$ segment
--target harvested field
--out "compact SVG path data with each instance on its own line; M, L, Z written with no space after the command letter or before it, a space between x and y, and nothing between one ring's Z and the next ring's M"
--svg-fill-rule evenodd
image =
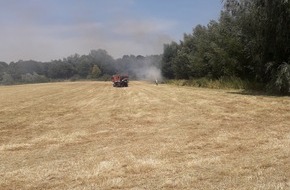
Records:
M0 189L165 189L290 189L290 98L255 95L242 95L239 91L225 90L215 90L164 85L157 86L143 82L131 82L128 88L113 88L110 82L68 82L64 83L38 84L0 87Z

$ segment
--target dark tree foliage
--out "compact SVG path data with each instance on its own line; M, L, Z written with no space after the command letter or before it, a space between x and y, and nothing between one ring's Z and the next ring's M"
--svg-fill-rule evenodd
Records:
M111 75L115 73L116 72L115 67L115 61L107 52L107 51L99 49L100 50L92 50L89 55L88 54L90 60L91 60L93 65L97 65L103 73Z
M177 43L173 42L170 44L165 44L164 46L164 50L162 60L162 73L164 77L170 78L174 78L175 76L175 74L173 68L173 61L176 56L177 56L177 52L179 48L179 45Z
M3 76L6 71L8 67L8 64L4 62L0 62L0 81L4 80L3 79Z
M192 34L185 34L183 40L178 44L173 42L164 46L164 50L162 66L162 71L167 78L187 79L193 77L197 78L202 77L206 77L216 79L223 77L236 77L257 83L263 84L268 91L284 94L289 93L290 81L290 27L290 0L223 0L224 8L221 12L218 22L212 21L206 26L196 26L193 30Z

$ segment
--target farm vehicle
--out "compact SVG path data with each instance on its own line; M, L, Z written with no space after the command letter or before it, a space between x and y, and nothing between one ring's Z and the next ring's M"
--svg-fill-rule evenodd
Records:
M128 75L120 75L116 74L118 75L113 75L112 77L113 87L128 87L129 79Z

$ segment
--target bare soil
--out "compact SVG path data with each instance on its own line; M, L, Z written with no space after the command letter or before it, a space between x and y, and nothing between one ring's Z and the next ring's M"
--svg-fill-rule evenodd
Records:
M290 98L253 95L243 95L239 91L227 90L216 90L165 85L158 85L142 82L131 82L128 88L113 88L110 82L67 82L60 83L7 86L0 87L0 189L130 189L134 190L145 189L290 189Z

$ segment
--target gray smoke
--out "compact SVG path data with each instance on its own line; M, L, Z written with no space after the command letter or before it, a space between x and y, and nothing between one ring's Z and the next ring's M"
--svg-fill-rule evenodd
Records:
M157 81L162 81L162 77L161 70L155 66L151 65L150 66L141 68L139 69L135 69L134 71L136 75L137 79L141 80L152 81L159 80Z
M129 55L125 55L122 59L118 59L117 62L117 72L121 74L128 74L131 80L136 80L156 81L154 80L162 81L163 77L162 78L161 65L162 55L153 55L144 57L140 55L136 57L136 56L132 55L128 56Z

